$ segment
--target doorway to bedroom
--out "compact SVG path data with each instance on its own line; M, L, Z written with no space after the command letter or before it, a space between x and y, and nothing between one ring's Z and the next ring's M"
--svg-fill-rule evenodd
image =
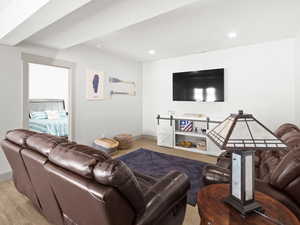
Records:
M71 91L71 77L70 77L72 68L68 67L55 59L56 63L44 63L38 60L23 60L24 72L24 107L23 124L25 128L36 132L45 133L66 138L71 139L72 135L71 116L72 116ZM40 59L40 57L34 57Z

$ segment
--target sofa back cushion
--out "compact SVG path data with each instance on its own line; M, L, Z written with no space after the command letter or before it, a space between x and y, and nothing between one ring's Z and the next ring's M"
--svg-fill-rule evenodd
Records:
M300 147L300 133L295 131L291 131L293 132L286 133L286 134L282 136L282 141L287 145L289 150L296 149Z
M300 132L299 128L296 125L288 123L284 123L286 124L283 124L279 127L277 129L274 133L278 138L280 138L285 134L293 131Z
M300 204L300 148L291 151L285 156L273 171L270 176L270 184L277 189L278 189L285 192L286 193L291 197L299 204Z
M276 167L282 159L288 152L288 150L284 149L282 150L267 150L256 151L256 155L260 154L259 155L259 163L256 168L257 168L257 175L256 173L257 178L258 178L267 182L269 181L270 175L270 174Z
M49 154L58 144L68 142L68 140L64 138L59 137L48 134L41 133L37 133L31 136L26 139L26 145L30 148L36 151L37 151L45 156L48 156Z
M50 152L49 156L49 160L53 163L75 173L82 176L86 178L93 179L93 170L98 161L105 161L110 157L105 154L90 147L73 143L63 143L58 145Z
M19 145L23 147L26 145L26 140L31 136L38 133L32 131L21 129L16 129L14 130L8 131L6 135L6 139L15 144Z
M289 151L291 151L300 147L300 132L299 128L295 125L288 123L281 125L274 133L277 137L281 139L288 147L287 149L279 150L260 151L256 151L257 154L259 154L259 163L257 167L257 178L258 178L267 182L269 182L272 171L273 171L286 155Z
M122 194L129 202L135 210L135 211L139 216L144 212L145 208L145 204L144 197L142 193L142 190L136 178L131 170L121 161L113 159L109 159L103 162L99 162L95 167L94 170L94 176L97 181L102 184L111 186L117 188Z

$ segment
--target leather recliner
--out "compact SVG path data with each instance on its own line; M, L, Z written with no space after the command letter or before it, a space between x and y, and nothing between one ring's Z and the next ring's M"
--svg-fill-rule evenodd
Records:
M8 132L1 145L12 169L14 183L18 191L22 193L30 199L35 207L39 211L52 223L56 225L169 225L178 225L183 223L186 207L186 194L190 186L187 175L174 171L161 178L155 178L132 171L122 162L112 158L104 153L87 146L77 144L73 142L69 142L65 139L46 134L41 134L26 130L18 129Z
M300 131L298 127L292 124L282 124L274 133L275 135L288 145L287 150L262 151L258 150L255 153L255 168L256 180L255 184L257 190L273 197L288 207L298 218L300 221ZM231 165L230 152L224 152L218 159L216 165L207 165L203 171L203 181L206 185L218 183L228 183L230 180L230 169Z

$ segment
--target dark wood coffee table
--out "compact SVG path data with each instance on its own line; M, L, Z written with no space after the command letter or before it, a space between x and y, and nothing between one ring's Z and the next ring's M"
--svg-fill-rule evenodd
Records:
M213 184L215 185L210 185L204 188L198 193L198 197L197 201L199 214L201 218L201 225L273 225L275 224L266 219L261 216L254 214L244 218L234 209L230 206L223 202L223 199L229 195L229 184ZM267 195L260 192L255 192L256 199L262 206L265 210L265 213L269 216L280 221L285 225L299 225L300 223L295 215L285 206L278 201Z

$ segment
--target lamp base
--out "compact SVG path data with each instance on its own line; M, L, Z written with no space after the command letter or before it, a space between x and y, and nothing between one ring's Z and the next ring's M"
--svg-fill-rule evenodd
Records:
M264 211L260 204L259 203L255 201L250 203L246 205L242 205L241 203L229 196L229 197L226 198L225 197L224 202L228 204L234 208L238 211L244 216L246 216L254 212L254 210L257 210L262 212Z

